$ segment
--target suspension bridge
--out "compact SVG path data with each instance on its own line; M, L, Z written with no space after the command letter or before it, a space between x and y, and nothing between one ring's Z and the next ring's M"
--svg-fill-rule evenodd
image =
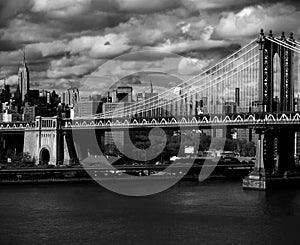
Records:
M26 149L39 159L43 157L42 152L44 148L49 152L47 156L60 165L67 156L72 159L78 159L78 146L74 146L74 133L79 132L88 136L90 131L99 133L100 142L103 141L103 132L113 130L147 130L155 128L160 128L168 130L185 129L224 128L228 129L237 128L247 128L255 131L258 138L257 144L255 170L244 181L244 187L262 189L266 189L268 176L286 176L293 171L295 149L295 135L300 129L300 104L299 63L300 43L291 33L288 37L283 33L278 37L271 32L266 35L262 29L259 37L215 65L188 80L149 99L126 106L122 103L114 110L94 115L89 118L77 118L71 120L56 118L38 118L31 124L6 124L0 125L0 130L25 130L25 143L31 143ZM26 134L35 139L29 139L26 135ZM273 160L276 154L277 162ZM127 145L129 139L125 139ZM87 152L81 153L87 156Z
M272 32L266 36L262 31L258 38L212 67L191 79L149 99L125 107L122 103L115 110L96 115L90 118L79 118L65 125L68 127L82 127L95 126L104 127L133 126L172 124L177 123L181 124L194 123L232 123L232 120L238 122L255 121L259 120L282 121L294 115L291 121L298 117L295 112L300 110L300 104L296 103L300 93L298 74L300 44L294 38L292 33L287 39L283 34L278 38L273 36ZM254 116L263 113L263 117Z

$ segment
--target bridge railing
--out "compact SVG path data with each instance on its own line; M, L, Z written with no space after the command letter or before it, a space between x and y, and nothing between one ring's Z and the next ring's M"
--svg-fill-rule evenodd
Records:
M150 127L163 127L188 126L190 125L195 126L203 126L207 127L215 125L225 126L252 127L259 126L263 126L269 124L289 124L291 125L300 124L300 112L269 113L257 112L259 113L240 113L224 115L216 114L210 114L193 117L171 117L159 118L137 119L131 119L125 120L121 118L117 119L93 120L89 121L85 120L73 121L68 121L65 123L63 128L67 129L78 128L103 128L107 129L112 128L132 128L139 127L137 128Z
M0 130L9 130L20 129L31 128L35 128L35 122L20 122L16 121L18 122L1 122L0 125Z

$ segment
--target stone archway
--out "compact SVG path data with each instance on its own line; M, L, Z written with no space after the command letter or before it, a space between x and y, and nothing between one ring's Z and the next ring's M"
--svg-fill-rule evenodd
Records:
M42 148L40 152L40 164L44 165L48 165L50 161L50 151L46 148Z

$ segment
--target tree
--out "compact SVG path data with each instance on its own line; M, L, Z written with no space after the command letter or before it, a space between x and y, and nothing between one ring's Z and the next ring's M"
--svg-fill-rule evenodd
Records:
M227 151L231 151L236 152L237 150L237 140L231 139L226 139L225 142L224 150Z
M241 152L240 152L242 156L250 157L254 157L256 153L256 147L254 142L243 142L241 145Z
M200 136L199 151L207 151L209 148L211 144L211 136L206 135L204 134L203 134L201 135Z
M210 146L211 149L219 150L223 150L225 145L225 141L227 141L223 138L213 138Z
M115 144L106 144L104 147L104 151L103 151L105 155L111 156L115 156L116 157L120 155L120 151L119 150L116 146Z

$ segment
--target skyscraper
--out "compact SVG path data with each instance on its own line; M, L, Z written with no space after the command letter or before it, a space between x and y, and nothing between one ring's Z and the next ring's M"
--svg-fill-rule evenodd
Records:
M71 107L76 107L76 106L80 100L79 89L77 88L70 88L63 92L62 95L62 103Z
M27 94L28 94L30 81L29 74L29 70L26 63L25 51L24 50L23 60L18 72L18 85L20 89L21 95L21 101L24 102Z

